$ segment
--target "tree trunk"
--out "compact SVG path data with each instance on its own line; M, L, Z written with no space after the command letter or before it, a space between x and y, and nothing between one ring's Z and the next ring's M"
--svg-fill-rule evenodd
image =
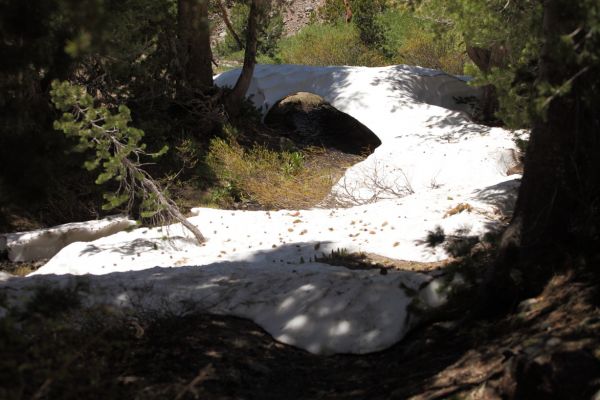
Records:
M502 67L506 65L507 52L504 46L497 45L489 49L472 46L467 44L466 48L467 54L480 71L487 75L495 67ZM499 110L499 103L496 89L494 85L486 85L482 87L483 94L480 103L482 119L485 121L494 122L498 121L494 114Z
M600 194L600 157L600 118L592 98L599 98L593 87L599 83L597 67L595 72L577 61L576 55L584 48L585 30L574 39L579 41L570 54L564 52L561 36L576 32L585 22L585 7L569 0L546 0L544 4L544 42L539 65L538 87L549 84L558 88L570 80L571 88L567 93L548 98L546 114L535 118L525 159L523 177L513 220L502 238L499 256L487 280L486 291L490 301L503 308L513 305L518 299L538 291L553 272L553 268L564 267L568 260L579 257L586 251L600 248L598 235Z
M239 116L241 112L241 107L246 94L251 83L256 63L256 59L258 39L258 29L260 20L267 6L267 0L253 0L250 10L247 25L247 30L245 54L243 67L240 75L233 89L227 96L225 100L225 104L227 112L230 117L235 118Z
M222 0L217 0L217 5L220 11L222 19L226 26L226 27L238 45L240 49L244 49L244 44L241 40L230 21L226 8Z
M351 7L349 3L349 0L343 0L345 11L345 22L347 23L351 23L353 15L353 13Z
M178 31L179 37L178 56L180 67L181 78L180 83L180 88L196 91L205 91L213 86L212 69L212 56L210 44L210 32L208 16L208 6L209 0L178 0Z

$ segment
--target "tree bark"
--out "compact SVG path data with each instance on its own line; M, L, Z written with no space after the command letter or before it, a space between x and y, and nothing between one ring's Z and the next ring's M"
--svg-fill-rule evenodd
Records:
M546 113L535 118L525 159L524 172L514 216L509 227L502 237L499 256L488 278L486 290L489 300L505 308L512 305L521 297L537 292L556 268L563 268L569 259L580 257L583 251L600 248L598 234L600 191L599 161L600 147L600 117L590 96L597 96L592 87L599 82L597 67L595 73L579 63L576 56L584 46L581 42L574 46L572 57L561 51L561 36L571 34L582 27L585 20L585 7L565 0L546 0L544 4L544 43L539 64L538 87L549 84L553 87L560 87L570 80L571 88L567 93L550 96ZM586 35L582 33L582 42Z
M253 0L250 10L247 25L246 47L245 50L244 63L239 77L232 91L227 96L225 100L225 104L227 112L230 117L235 118L239 116L241 112L241 107L246 94L251 83L256 63L256 59L258 39L258 28L261 17L268 3L267 0Z
M506 65L507 50L502 46L498 45L488 49L469 45L467 44L466 48L467 54L480 71L487 75L495 67L502 67ZM482 87L483 94L480 102L481 112L483 120L492 122L497 120L495 114L499 109L499 103L496 89L494 85L486 85Z
M353 15L353 13L351 7L349 3L349 0L343 0L345 11L345 22L347 23L351 23Z
M196 91L205 91L213 86L212 69L212 56L210 44L210 32L208 16L208 0L178 0L178 31L179 37L178 56L180 67L181 80L180 86L186 89L190 89Z
M225 23L226 27L238 45L240 49L244 49L245 47L244 43L241 40L230 21L229 16L228 18L227 10L222 1L223 0L217 0L217 4L219 8L223 22Z

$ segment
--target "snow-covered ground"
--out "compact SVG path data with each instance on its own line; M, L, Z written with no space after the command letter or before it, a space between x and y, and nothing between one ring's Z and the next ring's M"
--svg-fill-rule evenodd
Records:
M316 353L365 353L384 349L401 339L409 331L413 317L406 308L412 299L405 289L420 290L430 305L440 302L427 284L432 277L410 272L391 272L382 276L378 270L349 270L313 262L316 257L336 249L371 252L399 260L434 261L448 258L443 248L430 249L422 240L439 224L448 234L460 230L476 236L497 225L501 214L511 209L520 177L505 175L514 162L515 148L510 131L473 124L461 111L469 107L455 100L479 94L461 79L423 68L400 66L380 68L269 65L257 67L249 95L264 113L281 98L299 91L314 92L369 127L382 140L382 145L364 161L349 169L333 190L331 195L350 208L276 211L272 212L232 211L198 208L190 221L198 226L209 240L201 247L178 225L154 229L143 228L111 235L89 243L79 242L68 245L39 270L27 278L0 276L0 284L13 299L27 298L31 288L44 282L70 286L86 273L86 291L81 294L90 303L109 303L125 307L182 312L197 310L250 318L279 340ZM216 77L217 85L233 85L240 71L232 71ZM471 211L448 212L461 204L469 204Z
M6 251L10 261L17 262L24 262L50 258L57 254L61 249L74 242L89 242L121 231L135 226L136 222L123 216L112 216L96 221L80 222L64 224L47 229L5 234L0 234L0 252Z

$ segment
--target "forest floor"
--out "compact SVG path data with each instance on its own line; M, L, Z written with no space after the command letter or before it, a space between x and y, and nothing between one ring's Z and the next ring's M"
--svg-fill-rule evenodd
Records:
M320 356L280 343L251 321L235 317L200 314L181 316L126 316L111 309L94 309L83 312L69 293L41 289L24 312L12 312L0 322L0 398L73 399L115 398L150 399L496 399L504 398L539 399L590 399L600 388L600 285L582 272L556 275L540 295L523 302L509 315L493 319L472 318L467 308L452 320L433 320L413 330L405 339L387 350L371 354ZM431 272L448 266L452 262L428 263L404 262L367 254L352 254L329 258L323 262L350 268L390 268ZM21 276L39 267L5 263L2 269ZM472 297L470 306L477 307L476 297Z
M202 314L142 319L119 316L106 309L89 311L85 317L62 308L61 304L73 304L68 295L47 291L38 295L25 314L3 320L0 331L0 397L7 399L33 398L244 399L494 399L498 398L547 399L590 399L600 387L600 315L598 286L585 273L556 275L540 295L522 302L513 314L495 319L466 318L430 323L413 330L403 341L384 351L363 355L318 356L278 342L252 322L240 318Z
M200 314L182 316L124 315L115 309L82 309L75 294L65 291L41 288L22 311L0 309L5 315L0 321L0 399L118 399L491 399L510 398L533 399L598 399L600 393L600 284L584 272L558 273L537 297L523 301L509 315L488 319L472 316L478 300L474 293L460 313L451 313L453 319L434 319L414 329L400 342L386 350L371 354L320 356L278 342L253 322L236 317ZM428 272L447 267L450 262L432 263L402 262L367 253L327 259L322 261L351 268L379 268L383 273L389 268ZM15 230L36 228L39 224L34 217L15 211L0 210L8 218L7 223ZM332 162L340 174L357 159L323 153L321 163ZM33 271L40 264L22 265L0 263L0 269L20 276ZM185 199L192 204L197 192L190 192Z

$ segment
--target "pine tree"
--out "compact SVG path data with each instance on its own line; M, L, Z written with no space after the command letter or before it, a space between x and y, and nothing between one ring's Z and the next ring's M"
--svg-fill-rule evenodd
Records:
M544 4L543 35L544 42L539 61L539 73L536 83L538 94L535 101L537 106L533 115L534 125L526 155L523 179L513 219L502 240L500 255L487 284L490 302L506 306L521 297L539 289L556 268L571 268L597 262L600 245L600 114L597 109L600 99L600 3L596 0L546 0Z

